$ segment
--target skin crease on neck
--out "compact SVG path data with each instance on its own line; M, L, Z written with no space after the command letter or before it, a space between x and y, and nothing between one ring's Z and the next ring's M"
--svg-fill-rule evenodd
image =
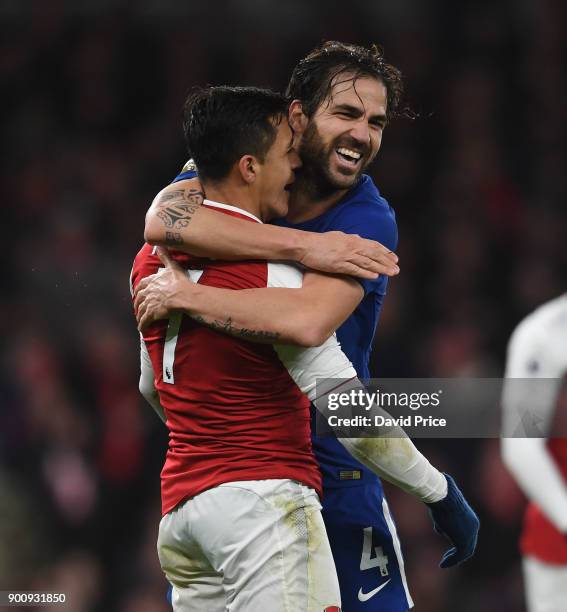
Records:
M309 220L322 214L334 206L357 181L363 172L379 151L386 122L387 91L385 86L379 79L363 76L354 79L349 73L340 75L332 86L330 96L322 102L310 119L302 111L300 102L296 100L290 106L290 123L296 135L296 146L303 162L292 189L289 212L287 218L290 222L297 223ZM348 153L355 153L360 159L355 159ZM339 151L347 154L346 158Z

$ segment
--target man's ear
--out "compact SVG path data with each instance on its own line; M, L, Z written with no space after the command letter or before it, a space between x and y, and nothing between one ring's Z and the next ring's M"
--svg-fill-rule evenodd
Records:
M300 100L293 100L290 105L288 113L290 126L294 133L299 135L303 134L307 126L308 122L308 118L303 111L302 105Z
M245 155L240 158L238 165L238 169L242 178L244 182L248 184L252 184L256 179L258 174L259 166L258 160L254 156L250 155Z

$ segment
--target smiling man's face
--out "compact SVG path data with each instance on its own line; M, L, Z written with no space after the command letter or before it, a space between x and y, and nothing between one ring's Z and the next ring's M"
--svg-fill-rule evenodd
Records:
M367 77L358 77L355 81L351 75L346 74L340 76L332 88L330 96L325 99L311 118L302 136L299 151L305 170L316 176L321 185L329 189L341 190L350 188L377 154L381 144L382 135L386 122L387 91L383 83L375 78Z

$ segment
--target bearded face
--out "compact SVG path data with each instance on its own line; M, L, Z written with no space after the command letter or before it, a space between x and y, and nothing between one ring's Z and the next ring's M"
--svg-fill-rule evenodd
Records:
M371 157L370 147L366 144L362 144L354 140L347 135L341 136L329 142L325 142L318 128L316 121L311 120L303 136L299 152L303 165L302 172L316 182L323 191L331 191L349 189L358 179L372 160L376 153ZM333 164L337 155L341 156L345 163ZM358 158L352 153L359 154ZM351 164L351 168L345 164Z
M360 77L356 80L347 79L333 86L329 98L325 100L310 119L302 136L299 151L303 164L302 174L305 180L312 183L319 193L328 193L338 190L346 190L353 186L376 155L380 147L382 135L386 122L386 87L379 81L369 77Z

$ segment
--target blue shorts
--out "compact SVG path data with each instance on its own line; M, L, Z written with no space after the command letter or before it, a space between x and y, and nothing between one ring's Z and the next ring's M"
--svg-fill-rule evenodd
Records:
M366 485L324 489L323 515L337 570L341 594L343 612L407 612L413 605L407 585L400 545L395 526L380 486L374 483Z

